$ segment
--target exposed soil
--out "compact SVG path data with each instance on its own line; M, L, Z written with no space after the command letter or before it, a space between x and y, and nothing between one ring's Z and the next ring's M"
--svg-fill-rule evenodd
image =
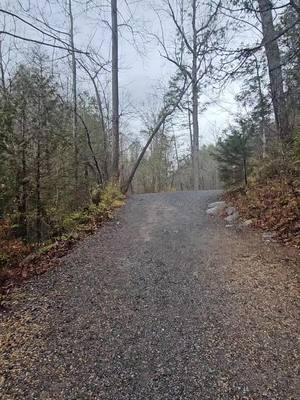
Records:
M259 235L250 230L238 231L226 229L224 221L208 217L205 213L207 204L217 198L218 192L183 192L178 193L132 196L114 221L107 224L96 233L77 245L59 267L33 279L24 286L15 290L7 300L10 311L2 316L0 327L1 344L0 357L0 379L1 399L56 399L150 400L201 399L298 399L299 391L299 284L297 280L300 258L295 249L288 249L273 243L263 243Z

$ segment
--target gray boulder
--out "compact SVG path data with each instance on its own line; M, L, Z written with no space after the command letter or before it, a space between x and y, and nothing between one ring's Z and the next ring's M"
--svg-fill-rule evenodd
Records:
M241 226L246 227L250 226L252 224L252 220L250 219L243 221L241 225Z
M211 203L208 205L208 209L212 208L216 208L220 210L223 210L226 206L226 202L224 201L219 201L217 202Z
M215 207L211 208L210 208L206 210L206 213L209 215L215 216L219 214L220 210L219 208Z
M234 222L238 220L239 216L239 214L236 210L236 212L232 214L227 216L225 219L226 222L229 223L229 224Z
M264 232L262 235L263 240L268 241L270 241L276 237L276 233L274 232Z
M236 208L234 207L227 207L226 209L226 213L228 216L233 214L237 212Z

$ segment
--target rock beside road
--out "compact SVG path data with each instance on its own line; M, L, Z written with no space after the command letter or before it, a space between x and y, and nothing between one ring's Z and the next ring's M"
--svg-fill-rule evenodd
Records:
M239 215L238 211L234 211L234 212L230 214L226 217L225 216L225 221L229 223L232 223L237 221L239 217Z
M276 237L276 233L275 232L271 232L267 231L269 232L264 232L262 236L263 240L267 241L271 241L272 240Z
M207 208L206 213L211 216L222 216L226 223L225 228L235 228L238 230L249 227L253 224L253 221L250 219L242 221L240 220L240 216L239 212L236 207L230 206L224 201L217 201L219 202L210 203ZM263 241L268 242L276 242L276 233L267 231L262 234Z
M208 205L208 209L206 211L207 214L213 216L217 216L225 213L225 221L230 224L235 223L239 218L239 213L236 208L231 206L227 207L227 205L225 201L219 201L217 202L211 203Z
M223 209L226 207L226 202L224 201L217 201L219 202L214 202L209 204L208 207L208 209L214 208Z
M241 225L243 226L241 227L247 227L252 225L253 221L250 219L243 221Z
M215 216L220 214L224 210L226 206L226 202L224 201L217 201L219 202L214 202L209 204L206 212L208 215L212 215Z
M238 210L234 207L227 207L226 210L226 214L229 216L235 214L237 211Z

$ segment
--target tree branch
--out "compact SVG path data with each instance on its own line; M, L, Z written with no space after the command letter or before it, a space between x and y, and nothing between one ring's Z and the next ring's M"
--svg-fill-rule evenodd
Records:
M0 34L7 35L15 38L21 40L28 42L34 43L45 46L53 48L55 48L63 50L70 52L70 53L74 51L76 53L80 54L89 55L89 52L87 52L80 50L75 49L73 50L69 47L65 47L37 40L21 36L14 34L10 32L5 31L1 30L3 31L0 31Z

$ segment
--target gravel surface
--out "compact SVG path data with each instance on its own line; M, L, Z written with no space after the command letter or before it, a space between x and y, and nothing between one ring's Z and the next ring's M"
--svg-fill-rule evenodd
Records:
M223 221L207 216L205 212L208 203L217 199L217 191L139 195L131 197L116 219L82 242L63 261L62 265L46 274L36 278L12 293L10 300L12 311L3 317L1 323L0 379L1 399L54 399L153 400L198 399L299 399L299 311L297 279L297 254L278 245L262 243L261 236L248 230L240 231L226 229Z

